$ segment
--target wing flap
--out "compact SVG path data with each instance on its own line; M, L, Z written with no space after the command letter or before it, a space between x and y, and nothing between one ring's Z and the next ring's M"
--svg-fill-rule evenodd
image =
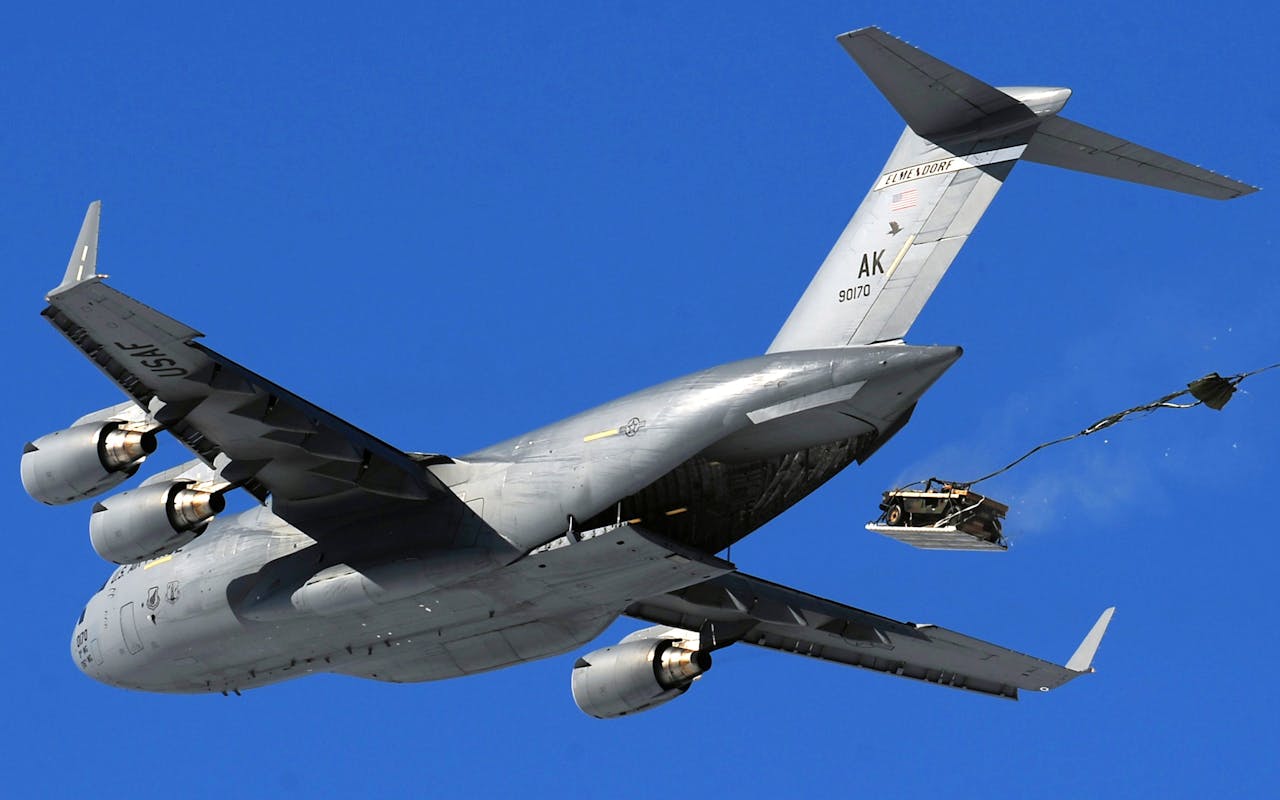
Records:
M670 594L647 598L629 606L627 615L652 623L688 630L708 630L713 649L740 642L986 694L1016 699L1020 690L1047 691L1060 686L1089 670L1072 668L1082 661L1074 656L1069 668L933 625L906 623L831 601L736 571ZM1102 619L1080 647L1090 661L1105 628Z

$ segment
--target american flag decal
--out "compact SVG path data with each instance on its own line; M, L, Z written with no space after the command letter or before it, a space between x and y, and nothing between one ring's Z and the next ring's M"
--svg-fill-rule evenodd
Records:
M915 207L917 203L918 193L916 189L907 189L891 195L890 207L890 211L903 211Z

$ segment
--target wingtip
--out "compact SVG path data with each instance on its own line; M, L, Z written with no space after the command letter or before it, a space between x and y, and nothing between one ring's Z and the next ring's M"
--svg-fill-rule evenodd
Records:
M49 293L50 297L96 275L97 256L101 209L101 200L95 200L89 204L81 228L71 255L61 284Z
M1092 672L1092 661L1106 632L1116 608L1110 607L1105 609L1067 663L1066 668L1074 672L1081 673Z
M882 29L876 26L865 26L860 28L847 31L836 36L837 40L869 35L880 34L887 35Z

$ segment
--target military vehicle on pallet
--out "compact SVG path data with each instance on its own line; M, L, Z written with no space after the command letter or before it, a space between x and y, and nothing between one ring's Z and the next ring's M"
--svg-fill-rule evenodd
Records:
M922 489L895 489L884 492L880 506L882 513L878 519L866 525L866 529L922 549L1007 551L1008 545L1002 534L1003 521L1009 509L1007 505L980 494L965 485L948 483L930 479Z

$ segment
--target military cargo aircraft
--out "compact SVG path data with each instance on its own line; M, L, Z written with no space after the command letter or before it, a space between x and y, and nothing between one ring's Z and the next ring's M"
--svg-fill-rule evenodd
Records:
M741 642L1001 697L1056 688L1089 671L1113 609L1107 609L1063 667L932 625L900 622L743 573L718 553L777 516L850 464L867 460L906 424L921 397L961 355L960 347L908 345L903 338L1016 162L1022 159L1218 199L1238 197L1254 188L1064 118L1068 88L991 86L873 27L841 35L837 40L908 123L888 161L765 354L677 378L462 457L399 450L204 345L201 333L117 290L96 270L100 203L90 205L62 282L48 294L43 316L129 398L28 443L20 462L28 494L47 505L77 502L115 489L141 469L164 431L189 449L195 457L96 502L89 517L91 544L101 557L120 566L89 600L73 631L70 654L83 672L111 686L166 693L235 693L320 671L393 682L431 681L491 670L582 648L622 614L652 625L583 656L572 667L571 694L583 712L605 719L650 709L683 694L711 665L711 652ZM226 514L226 495L238 488L258 502L243 513Z

